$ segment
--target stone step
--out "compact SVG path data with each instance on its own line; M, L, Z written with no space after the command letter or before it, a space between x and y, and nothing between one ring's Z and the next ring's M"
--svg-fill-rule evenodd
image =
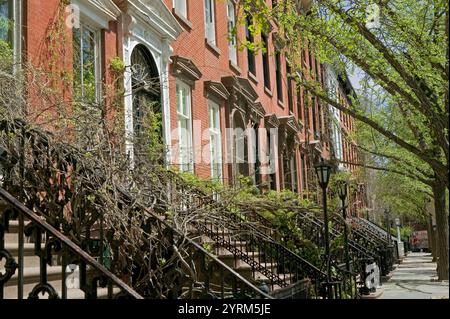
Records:
M229 251L227 249L219 245L213 240L204 236L202 236L202 237L198 239L198 242L205 247L208 247L212 249L214 254L219 255L223 253L225 254ZM243 241L231 241L231 244L239 249L244 252L251 252L250 247L246 247L248 246L247 242Z
M235 268L236 271L247 279L250 280L256 280L258 281L263 280L268 278L257 271L255 271L255 277L253 277L253 268L249 264L245 263ZM261 265L265 266L265 268L275 274L277 273L276 264L277 263L261 263Z
M235 256L235 255L228 251L225 251L218 255L218 258L230 267L237 268L241 266L247 265L245 262ZM250 256L256 260L257 260L260 253L256 252L252 253L250 253Z
M40 259L39 257L35 255L34 244L32 243L24 243L24 251L23 249L24 255L24 268L33 267L39 267L40 265ZM6 243L5 245L5 249L14 257L17 263L18 263L19 250L18 244L16 243Z
M18 220L11 220L10 219L9 224L8 232L5 232L5 242L8 243L16 243L18 242L19 222ZM30 241L28 237L24 235L24 240L25 242ZM24 221L24 227L30 223L30 221Z
M16 286L4 287L4 293L5 299L18 299L18 287ZM85 299L85 294L83 290L77 289L67 289L67 299ZM59 298L62 298L62 285L61 281L52 281L48 283L57 291ZM108 299L108 288L97 288L97 299ZM23 298L27 299L29 295L32 290L38 283L33 283L31 284L26 284L25 283L23 293L24 291ZM121 289L113 287L113 296L121 291L119 290ZM42 299L48 299L48 295L40 295L39 298Z
M40 282L40 267L28 267L24 269L23 286L24 298L27 298L32 289ZM62 266L47 266L47 282L57 291L59 296L61 297L62 285ZM5 299L17 299L18 293L18 270L10 280L5 283L4 293ZM74 289L67 289L67 299L84 299L85 295L82 290L73 288ZM97 292L99 298L107 298L107 288L98 288ZM118 293L121 289L115 288L114 293ZM42 298L48 298L48 296L42 296Z

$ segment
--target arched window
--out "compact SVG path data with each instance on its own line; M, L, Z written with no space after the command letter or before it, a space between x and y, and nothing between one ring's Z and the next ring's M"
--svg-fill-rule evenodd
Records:
M137 45L134 49L131 55L131 61L133 109L133 127L135 152L139 157L140 149L140 145L144 146L149 144L147 133L156 134L157 141L162 143L163 130L162 123L161 94L161 90L159 72L155 61L149 50L143 45ZM145 151L145 147L141 150Z

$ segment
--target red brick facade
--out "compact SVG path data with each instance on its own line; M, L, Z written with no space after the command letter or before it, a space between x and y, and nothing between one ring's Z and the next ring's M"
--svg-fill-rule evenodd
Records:
M168 91L170 111L170 130L177 131L177 101L176 82L179 76L172 62L179 57L191 63L190 67L202 73L191 82L192 121L201 120L201 127L193 127L202 131L209 129L208 100L213 99L220 107L220 126L222 130L222 152L224 157L227 151L224 128L230 127L238 113L246 128L258 124L260 128L269 128L276 124L281 134L285 132L286 139L281 136L280 145L276 154L276 189L280 190L286 187L298 192L315 191L313 165L321 158L330 159L330 142L326 106L301 88L297 90L294 81L288 80L286 58L281 54L279 67L282 87L282 102L277 93L276 66L274 35L277 31L276 23L267 38L269 50L268 54L269 88L265 85L263 65L263 54L260 52L255 55L255 69L253 73L249 70L247 50L237 50L237 64L230 63L228 39L227 1L214 1L215 45L209 45L205 39L205 1L198 0L188 1L186 18L180 17L173 7L174 0L158 0L153 4L161 16L167 12L173 13L180 26L173 27L181 31L174 42L162 38L162 42L169 41L172 50L168 64ZM48 68L54 67L48 64L54 57L50 56L55 48L51 44L52 29L63 13L65 19L70 13L61 8L61 1L57 0L29 0L23 2L23 33L25 58L36 65ZM134 9L132 1L119 0L102 2L108 3L108 13L101 12L87 1L79 0L108 22L106 27L99 22L101 50L99 51L101 63L101 81L107 84L111 84L111 74L108 66L110 60L116 57L124 58L126 38L130 33L127 28L135 22L125 13ZM70 72L72 63L72 34L70 28L66 28L60 36L66 39L57 50L61 55L58 64ZM306 50L302 57L306 66L317 70L321 81L323 81L322 65ZM358 155L354 146L343 141L344 162L358 162ZM196 158L194 169L195 174L202 177L209 177L211 173L211 166ZM341 123L344 134L354 131L353 119L341 113ZM233 177L233 164L223 164L223 179L227 184ZM211 93L211 86L225 88L229 96L221 97ZM245 26L237 25L237 41L246 37ZM263 182L269 179L268 174L262 174L259 181ZM244 100L246 105L241 110L235 106ZM209 152L206 140L202 142L204 152ZM246 93L232 91L244 87ZM256 36L254 41L259 41L261 36ZM164 51L159 60L164 61ZM291 98L287 85L291 86ZM248 172L252 173L252 167L248 167ZM160 7L164 1L166 8ZM291 161L292 153L296 161ZM289 170L294 170L295 174L290 174ZM356 168L350 164L349 169ZM116 18L108 18L114 14ZM230 102L234 97L238 100Z

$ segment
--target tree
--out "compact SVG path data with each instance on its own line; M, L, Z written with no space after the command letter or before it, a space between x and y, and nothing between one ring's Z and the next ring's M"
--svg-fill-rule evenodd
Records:
M401 162L404 155L408 164L402 166L408 170L408 174L430 186L435 203L439 251L438 272L440 279L448 279L448 214L446 210L446 189L449 185L448 174L449 147L448 126L449 94L448 89L449 65L448 40L449 36L448 3L442 0L426 0L422 1L408 0L351 0L347 1L327 0L317 0L307 8L303 5L309 1L280 0L272 10L268 10L263 0L241 0L243 14L251 12L256 26L252 30L263 30L270 23L266 16L276 19L283 51L289 56L292 69L298 71L297 81L320 99L369 127L387 142L402 150L396 162ZM366 84L389 102L389 107L384 112L396 109L396 125L404 129L401 134L376 116L380 113L369 113L363 102L354 98L349 108L328 96L316 79L320 78L299 58L305 48L311 49L321 62L332 64L344 74L350 68L355 66L369 79ZM366 153L377 153L380 158L393 159L393 155L380 152L372 147Z

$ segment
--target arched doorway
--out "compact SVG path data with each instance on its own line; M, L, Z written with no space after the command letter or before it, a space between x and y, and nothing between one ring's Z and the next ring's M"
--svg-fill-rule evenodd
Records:
M134 153L137 159L142 158L143 153L154 147L163 145L162 107L161 98L161 85L159 72L155 61L149 50L143 45L139 44L133 50L131 56L132 90L133 137ZM162 154L159 151L155 153Z

